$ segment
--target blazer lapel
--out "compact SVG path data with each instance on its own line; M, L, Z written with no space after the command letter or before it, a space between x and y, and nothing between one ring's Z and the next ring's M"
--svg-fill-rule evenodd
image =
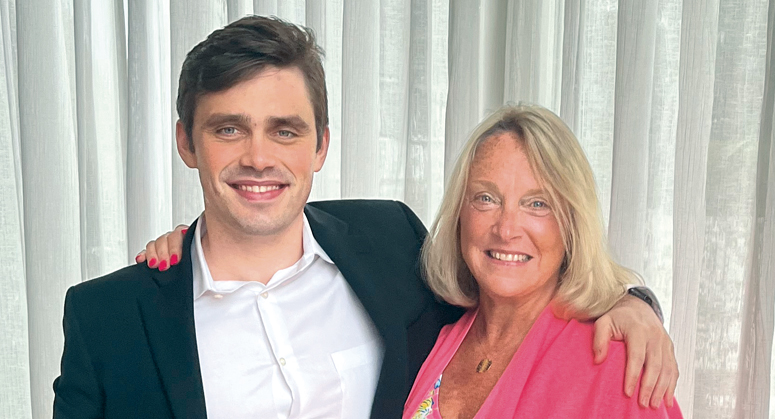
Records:
M194 221L185 237L181 262L164 272L155 271L152 275L158 289L149 288L148 293L138 299L150 348L174 417L180 419L197 418L206 419L206 409L196 341L193 307L193 278L190 253L191 243L196 226Z
M373 251L369 237L356 231L352 231L345 222L325 212L308 205L304 209L314 237L336 265L365 308L371 319L377 328L384 342L385 350L381 371L375 395L372 413L385 410L385 405L392 406L396 403L403 407L404 398L403 389L406 381L407 343L406 330L394 318L395 302L389 298L396 293L387 288L390 280L381 280L377 277L383 273L374 267L381 266L380 255Z

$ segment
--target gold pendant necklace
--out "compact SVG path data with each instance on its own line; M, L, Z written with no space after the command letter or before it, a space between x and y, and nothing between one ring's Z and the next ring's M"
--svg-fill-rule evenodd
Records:
M476 373L486 373L491 367L493 362L490 358L485 355L479 362L476 367ZM474 331L477 344L477 352L482 355L483 344L481 338L478 333Z
M490 368L492 364L492 360L491 360L487 358L483 358L478 364L476 368L476 372L479 373L483 373L487 372Z

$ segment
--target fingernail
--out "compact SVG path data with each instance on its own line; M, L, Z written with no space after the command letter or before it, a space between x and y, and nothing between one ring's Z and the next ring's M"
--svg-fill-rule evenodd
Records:
M182 229L181 232L182 235L185 235L187 233L188 229L186 228L187 229Z
M170 265L176 265L178 262L178 256L174 254L173 254L170 259Z
M162 260L159 266L159 270L161 271L165 271L167 268L167 262Z
M642 398L640 401L641 406L645 408L648 407L648 399L646 398Z
M632 386L626 388L625 392L628 397L631 397L633 395L634 389Z
M136 263L140 263L140 255L137 255L135 258Z
M149 262L148 265L149 267L154 268L157 262L156 258L152 258Z

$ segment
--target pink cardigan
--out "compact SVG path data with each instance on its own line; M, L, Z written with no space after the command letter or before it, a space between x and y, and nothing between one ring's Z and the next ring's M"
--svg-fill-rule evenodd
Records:
M625 396L623 389L626 355L624 343L611 342L607 360L599 365L594 364L592 346L594 330L593 323L563 320L556 317L548 306L540 315L475 418L662 418L683 418L677 404L668 410L662 402L659 409L641 408L637 401L638 387L632 399ZM419 372L405 406L403 418L439 418L437 391L434 386L464 339L476 316L476 311L469 311L456 323L443 328L432 351Z

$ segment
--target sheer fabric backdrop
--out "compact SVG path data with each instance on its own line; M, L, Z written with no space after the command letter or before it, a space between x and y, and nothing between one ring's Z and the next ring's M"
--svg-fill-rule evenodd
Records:
M445 177L469 131L486 113L507 102L534 102L558 112L579 137L594 168L611 246L621 262L641 273L661 299L682 372L677 395L687 418L775 418L772 338L775 327L775 129L775 0L122 0L0 0L0 297L0 418L50 418L53 382L58 372L62 343L61 319L64 294L69 286L123 267L148 240L180 223L190 223L203 209L197 174L183 165L173 147L174 103L179 69L186 52L213 30L249 13L273 14L313 28L326 52L332 142L325 168L316 176L311 199L380 198L404 200L429 224L441 199Z

